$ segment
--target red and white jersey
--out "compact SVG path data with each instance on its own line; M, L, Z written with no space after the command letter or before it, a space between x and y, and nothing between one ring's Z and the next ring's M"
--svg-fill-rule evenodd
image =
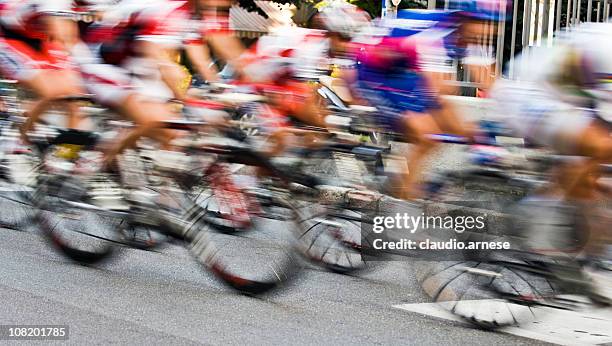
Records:
M196 15L192 15L192 11L187 2L184 7L185 11L191 15L188 26L188 30L184 38L184 44L201 44L205 40L207 36L219 34L228 35L232 33L229 21L229 12L205 11L201 19Z
M171 46L176 46L181 44L187 30L188 15L183 8L185 1L154 0L150 1L134 0L125 0L106 13L103 21L95 26L87 40L93 43L110 42L119 39L134 41L148 41ZM128 37L124 37L128 31Z
M320 68L326 67L329 60L329 44L324 31L293 27L283 29L276 33L261 37L242 58L246 66L245 71L251 80L258 82L272 82L284 77L298 77L308 75Z
M137 41L153 42L163 48L176 48L182 45L188 28L188 13L183 9L184 1L157 0L144 1L138 0L125 0L105 13L104 20L90 26L84 40L103 61L110 64L121 65L127 58L139 56Z
M72 0L7 0L0 2L0 24L4 29L4 36L12 34L34 39L42 39L46 38L46 29L41 19L47 15L56 15L69 14L72 8Z

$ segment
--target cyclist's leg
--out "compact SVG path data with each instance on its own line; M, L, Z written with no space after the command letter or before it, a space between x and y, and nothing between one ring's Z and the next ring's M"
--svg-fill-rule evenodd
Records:
M428 135L440 133L441 129L430 112L439 108L434 94L425 81L424 76L414 73L406 73L396 76L387 76L383 81L384 88L377 91L374 102L381 112L380 116L386 124L384 125L402 133L407 141L415 144L407 156L408 171L404 172L398 196L405 199L414 199L420 196L419 182L422 172L424 160L438 145L428 137Z
M38 97L27 114L29 118L22 128L22 136L25 140L25 134L39 118L41 114L53 104L56 99L67 95L79 93L81 88L75 73L68 70L59 62L56 56L45 48L41 51L37 51L27 43L19 40L0 38L0 67L5 76L15 79L22 85L32 90Z
M612 141L609 131L595 121L588 112L562 102L552 100L547 102L541 99L533 97L531 92L532 101L545 106L537 111L536 121L527 129L528 139L552 149L558 154L584 157L578 160L570 160L555 168L553 184L553 190L557 192L558 198L562 198L577 206L582 206L582 211L588 224L581 231L586 240L584 251L589 253L597 248L596 243L602 238L599 227L592 227L593 218L587 216L594 209L597 197L597 190L600 166L603 163L609 163L612 158ZM523 118L525 124L529 118Z
M124 137L115 143L107 152L106 163L110 164L114 161L115 157L129 147L133 147L138 140L143 137L150 137L165 146L175 137L175 131L161 128L161 121L172 118L174 112L171 106L165 103L151 101L151 98L142 95L134 85L132 79L126 70L116 66L104 64L89 64L81 67L86 79L89 91L93 93L99 103L109 107L125 118L134 122L137 126Z
M307 125L318 127L325 128L325 115L320 103L319 95L314 87L303 82L287 81L281 85L272 85L264 91L268 99L269 104L285 116L290 116Z
M472 140L476 131L476 127L474 124L459 116L455 106L447 100L441 98L437 100L441 106L437 109L431 110L432 116L443 133L453 134L459 136L463 136Z
M262 133L266 138L266 149L264 149L266 156L273 157L282 154L287 148L288 140L291 135L288 130L290 126L288 119L270 106L263 107L268 113L262 117Z
M270 157L274 157L279 155L283 153L287 147L288 138L289 134L286 129L280 128L273 132L267 137L266 141L268 145L268 149L265 152L266 155Z
M541 144L551 147L557 154L580 156L586 158L586 162L569 162L561 168L559 184L567 199L591 199L595 191L595 183L594 178L597 174L600 164L612 161L612 139L608 130L595 120L590 112L559 101L548 101L544 110L539 112L537 120L534 124L531 136L534 140L540 140Z
M147 100L138 94L134 93L125 98L121 105L115 108L119 113L136 124L136 128L132 130L107 152L107 157L106 162L110 163L120 154L127 149L135 146L138 140L144 137L150 138L158 142L163 148L167 148L172 140L178 136L176 131L163 128L163 121L174 118L171 105Z
M75 101L64 102L63 105L66 109L67 117L67 127L73 129L78 128L83 120L83 115L80 111L80 104Z
M291 88L290 86L291 97L286 98L287 106L288 110L292 116L306 124L322 128L326 128L325 119L325 113L321 106L320 96L314 87L306 84L307 83L292 83Z
M407 112L404 116L403 122L405 130L404 135L407 140L414 144L407 156L407 163L408 171L404 175L400 192L397 196L404 199L414 199L420 197L419 184L422 174L424 166L424 161L437 147L437 143L428 138L428 135L441 132L436 122L432 116L428 114L418 114Z
M588 158L587 163L568 164L565 170L561 183L563 189L567 197L571 199L592 199L596 194L597 180L600 176L599 171L600 165L612 162L612 137L610 137L609 131L596 123L592 122L573 138L565 139L574 143L570 146L574 148L575 155L583 156Z
M475 130L475 126L468 121L460 117L454 104L440 96L447 95L456 95L458 90L455 86L444 84L450 78L447 74L438 72L424 72L422 82L427 84L436 96L436 100L438 104L438 108L430 110L432 115L437 124L444 133L452 134L469 138L473 138Z
M26 134L30 130L43 114L47 110L60 98L65 96L81 94L84 91L79 87L78 78L74 72L55 70L39 70L34 76L26 80L20 81L20 84L30 89L40 97L37 100L26 113L27 119L21 128L22 138L27 141ZM68 106L67 113L69 116L69 125L74 125L75 120L78 116L78 105Z
M600 125L593 121L589 126L584 129L578 138L576 146L580 154L602 161L602 163L609 163L612 159L612 138L608 129Z
M321 106L319 96L314 87L302 82L288 82L286 85L273 87L271 92L268 92L268 99L271 107L275 112L280 114L279 118L286 118L290 116L307 125L326 129L325 118L325 114ZM318 133L304 133L300 133L301 144L307 147L315 147L320 137ZM276 141L286 147L287 142L286 138L291 131L287 130L289 122L285 120L286 124L279 126L278 124L274 127L284 127L283 131L274 136ZM275 152L279 153L283 151L279 146ZM279 122L278 118L275 122Z

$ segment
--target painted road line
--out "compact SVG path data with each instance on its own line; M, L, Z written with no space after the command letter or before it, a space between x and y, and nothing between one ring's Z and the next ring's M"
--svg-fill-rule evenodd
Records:
M532 308L533 316L528 322L523 322L518 326L505 327L498 330L500 332L537 340L563 345L599 345L612 343L612 309L605 309L589 308L582 311L575 311L538 307ZM420 303L416 304L404 304L392 306L395 308L417 313L442 319L465 323L461 318L451 313L438 303ZM491 299L492 300L468 301L463 301L464 304L478 304L479 307L474 306L476 310L482 305L494 305L500 301ZM510 310L525 308L514 304L505 304L511 306ZM456 302L447 302L451 304Z

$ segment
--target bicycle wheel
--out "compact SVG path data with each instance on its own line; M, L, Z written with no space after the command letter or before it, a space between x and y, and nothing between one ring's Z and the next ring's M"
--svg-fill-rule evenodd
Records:
M247 103L247 104L240 106L232 116L232 119L238 122L238 126L239 130L243 132L247 137L252 137L258 135L261 131L257 124L258 120L258 115L262 112L261 105L254 103Z
M218 231L226 233L232 233L244 231L251 228L255 216L259 214L260 208L256 200L246 193L246 185L253 182L243 182L239 181L238 177L232 174L226 164L219 162L213 162L204 172L202 176L195 175L194 179L198 178L200 180L190 188L190 193L197 204L201 206L207 213L201 216L206 219L207 223L212 226Z
M536 274L528 270L522 270L521 266L530 267L530 259L525 255L518 256L498 253L492 256L490 261L482 262L465 260L430 262L420 262L417 266L416 277L424 291L432 300L453 314L480 328L491 329L531 322L537 317L533 308L536 303L550 299L559 293L559 289L556 284L545 276Z
M40 167L38 158L30 150L19 143L19 133L15 123L6 124L6 121L0 121L0 145L1 149L0 156L0 202L3 207L0 213L0 224L4 227L21 231L27 231L31 229L31 219L33 215L31 205L31 196Z
M120 224L119 230L121 231L120 237L122 243L130 247L141 250L153 250L161 246L167 241L166 237L158 232L156 228L149 225L133 222L125 221Z
M6 155L0 164L2 167L0 170L6 169L7 176L4 176L0 184L0 203L2 207L0 214L0 226L21 231L27 231L31 230L31 220L33 216L32 209L32 198L33 188L38 174L37 163L32 155L21 154L15 155ZM17 175L20 179L14 179Z
M121 218L106 213L91 203L91 199L86 184L80 179L75 176L55 175L49 175L41 178L34 196L35 204L37 208L35 219L42 232L63 255L77 262L85 264L92 264L107 259L114 251L114 247L119 240L117 230L123 221Z
M59 130L57 135L46 142L37 142L36 147L41 159L41 173L38 177L32 201L37 210L35 220L43 234L66 256L75 261L86 264L96 263L108 258L113 251L114 244L118 242L117 228L123 220L118 215L97 205L95 201L99 204L104 195L97 195L97 191L112 195L114 201L121 201L121 190L116 188L116 183L104 176L96 173L99 166L100 153L92 149L97 141L97 136L90 132L75 130Z
M192 200L187 200L183 213L179 218L180 237L186 242L190 251L196 260L212 273L223 283L241 293L255 295L262 294L283 286L287 286L303 266L295 255L296 251L293 235L296 225L290 222L271 221L266 219L255 219L248 232L242 232L239 236L217 232L201 216L206 214L205 210Z
M371 267L373 265L362 257L361 230L362 214L352 211L343 209L327 208L314 203L300 207L300 233L297 237L301 253L311 262L332 272L343 274L353 274Z

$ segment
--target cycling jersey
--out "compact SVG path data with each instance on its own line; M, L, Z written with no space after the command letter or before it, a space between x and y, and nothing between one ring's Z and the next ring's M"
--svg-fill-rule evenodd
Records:
M0 26L2 30L2 36L6 38L12 38L26 40L41 40L46 39L46 29L41 19L46 15L66 15L70 13L71 9L71 0L9 0L0 3Z
M435 93L429 85L422 72L427 71L448 72L449 61L461 50L454 46L456 25L451 21L452 13L441 11L401 11L396 19L385 19L377 23L373 33L363 35L355 40L357 49L356 58L358 65L358 80L356 88L362 98L366 99L379 110L378 122L393 131L403 131L403 118L408 110L413 114L427 112L438 107ZM435 69L434 58L440 58L445 69Z
M423 71L450 73L456 73L454 61L462 60L464 64L473 65L490 65L495 63L492 48L469 44L461 45L459 38L460 19L456 16L456 11L426 10L401 10L396 18L386 18L377 23L378 30L375 34L365 38L364 42L380 42L375 44L376 48L368 52L369 56L360 58L367 64L373 61L376 65L386 67L391 71L403 68L411 64L410 59L417 58L418 68ZM416 51L416 55L412 54L402 57L395 53L396 60L388 60L389 52L397 51L398 46L407 46Z
M91 28L86 40L89 44L99 44L99 54L106 63L120 65L129 57L138 55L136 48L138 41L147 41L173 48L179 47L183 42L186 31L186 23L188 23L188 16L184 9L182 1L155 1L146 3L131 1L126 1L105 15L105 20Z
M504 122L520 136L533 143L553 148L559 152L572 154L573 148L566 146L570 143L575 143L577 138L593 120L592 108L599 102L612 99L611 77L612 71L610 40L612 36L612 25L597 23L582 25L567 34L559 33L553 46L532 47L528 50L521 53L514 61L514 72L517 80L501 80L495 83L491 91L491 96L499 106L500 120Z
M189 16L185 9L183 1L161 1L157 0L145 2L134 0L125 1L105 14L104 20L91 28L87 39L90 49L81 46L74 53L78 60L83 74L87 81L86 86L101 104L113 106L120 105L131 93L136 93L147 98L164 101L173 97L172 92L162 80L157 63L141 55L138 49L138 42L144 41L154 43L161 48L178 48L184 41Z
M278 128L289 126L288 116L296 113L314 92L312 87L299 79L304 78L312 78L319 75L320 70L329 68L329 44L324 31L300 28L295 28L285 28L281 31L261 37L241 58L244 67L243 71L250 83L256 84L274 100L275 110L266 110L266 115L262 117L262 130L273 132Z
M5 77L23 81L35 77L40 70L51 69L61 69L69 67L68 58L57 45L48 41L43 19L47 15L69 15L71 2L62 0L10 0L0 3L0 70Z
M418 70L419 67L416 46L413 42L403 37L398 37L386 36L377 39L375 43L371 44L366 43L355 45L356 51L355 57L363 71L367 71L383 73L389 73L402 72L407 69Z
M423 73L429 72L453 74L457 71L455 61L462 60L465 64L476 65L490 65L495 62L490 51L478 46L462 45L459 36L460 20L456 15L456 11L446 11L407 10L399 12L397 18L385 19L378 22L373 33L365 34L357 39L358 49L356 56L358 63L358 81L357 88L364 98L379 109L381 124L395 130L403 123L402 119L410 110L410 114L423 113L439 107L436 93L429 84Z
M241 58L246 66L244 70L250 80L259 83L279 84L293 78L308 77L320 69L326 69L328 64L329 50L329 43L323 31L300 28L286 28L279 32L261 37Z

